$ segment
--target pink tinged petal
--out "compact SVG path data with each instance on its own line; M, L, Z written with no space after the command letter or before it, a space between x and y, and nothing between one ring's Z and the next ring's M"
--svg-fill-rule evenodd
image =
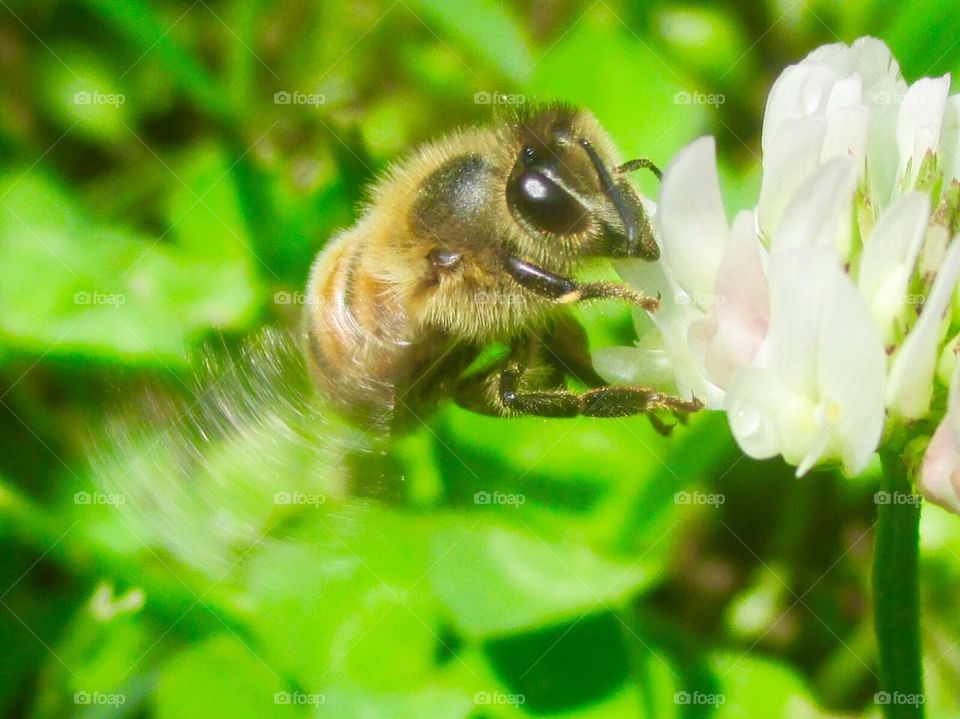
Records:
M826 121L819 117L792 119L783 123L771 148L764 152L762 182L757 211L761 230L765 237L770 237L782 218L786 208L801 186L820 167L820 155L827 129Z
M790 463L797 464L803 460L820 432L814 417L817 373L816 352L819 320L824 293L824 273L814 271L818 268L805 260L805 254L829 252L822 248L803 248L795 251L780 251L771 256L769 265L770 317L769 330L752 365L736 370L731 377L727 395L727 410L732 432L743 450L755 459L781 455Z
M935 431L925 453L921 471L919 489L924 498L952 512L960 514L960 444L957 440L955 424L958 425L958 418L948 414Z
M646 314L639 312L635 313L638 337L644 337L652 322L660 333L664 349L671 362L678 393L688 398L696 397L704 402L709 408L718 409L723 407L723 391L708 380L700 364L692 354L688 341L688 332L692 323L704 316L704 312L695 305L687 294L677 286L664 263L652 263L635 260L623 260L615 263L615 267L623 279L630 284L652 294L659 293L662 303L656 312Z
M707 375L713 383L721 387L726 387L734 370L751 362L761 346L769 325L769 293L765 267L766 259L764 251L756 236L756 222L753 213L743 210L736 216L731 233L731 241L719 271L716 284L716 303L712 310L713 332L705 346L703 360Z
M897 144L900 161L898 171L898 177L903 177L907 187L912 187L922 162L927 153L937 151L950 85L950 75L947 74L940 78L923 78L909 87L900 107L897 126ZM909 167L909 176L905 175Z
M913 273L925 234L930 212L930 199L926 193L913 192L908 194L894 202L880 217L868 239L860 260L859 289L865 298L880 329L884 342L889 344L895 340L895 320L902 318L908 305L907 290L910 277Z
M852 157L838 157L826 163L811 177L805 182L787 208L774 234L771 244L773 248L790 249L808 245L833 247L845 258L849 252L852 220L852 208L858 177L858 164Z
M728 224L722 201L716 163L715 142L712 137L702 137L685 147L667 168L662 179L656 220L660 230L664 262L678 285L693 298L712 293L715 276L728 241Z
M770 259L771 314L769 331L753 365L734 371L727 394L728 413L735 437L749 455L759 457L781 454L802 473L824 458L839 458L849 474L863 470L879 440L884 418L883 393L885 358L882 343L866 305L846 275L838 267L833 252L826 248L808 246L793 250L775 252Z
M932 397L939 345L945 331L944 318L950 304L960 273L960 241L956 237L952 242L935 279L928 299L917 322L893 358L887 386L887 405L893 414L908 420L920 419L927 414Z
M818 428L814 420L814 408L809 399L794 391L771 370L755 366L740 368L733 376L727 393L727 411L732 433L743 452L754 459L764 459L780 455L790 464L799 464L817 438Z
M925 453L920 475L919 490L925 498L955 513L960 514L960 364L958 364L951 379L947 413L935 431Z

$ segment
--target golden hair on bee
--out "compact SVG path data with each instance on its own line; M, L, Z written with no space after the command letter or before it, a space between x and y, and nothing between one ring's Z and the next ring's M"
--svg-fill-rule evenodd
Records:
M461 130L425 146L389 169L375 186L357 224L333 237L313 263L307 290L307 353L317 383L334 405L362 422L373 423L395 414L420 416L445 395L476 411L500 415L617 416L666 409L680 415L699 407L699 403L665 396L645 387L606 387L591 368L583 332L567 310L573 302L613 297L653 311L659 302L622 284L606 282L580 283L572 276L591 258L636 257L652 261L660 255L647 213L629 173L643 167L660 174L649 160L622 161L611 139L591 112L558 103L527 107L494 126ZM479 372L467 370L492 342L510 346L508 355ZM566 390L564 377L572 374L592 387L580 395Z

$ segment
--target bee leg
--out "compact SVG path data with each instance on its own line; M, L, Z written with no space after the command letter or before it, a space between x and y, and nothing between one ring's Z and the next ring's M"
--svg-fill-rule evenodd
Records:
M664 422L654 413L647 413L646 417L656 431L663 436L667 437L671 436L674 425L668 424Z
M688 413L699 410L703 405L697 400L689 400L658 392L652 388L635 385L607 385L590 389L581 393L572 391L561 385L543 386L529 378L538 374L533 367L525 366L515 358L511 358L503 365L498 377L491 378L495 382L496 402L504 415L529 415L547 417L620 417L644 414L649 417L654 427L661 433L669 433L670 428L654 414L661 411L668 411L682 421Z
M559 316L548 333L535 335L536 340L541 347L541 354L546 361L554 365L566 376L572 377L589 388L604 386L606 382L594 369L589 349L589 343L585 329L568 311Z
M662 172L653 162L645 158L636 158L628 161L616 168L617 173L626 173L635 171L641 169L648 169L658 180L662 178Z
M702 409L702 404L697 400L689 400L660 393L648 387L628 385L616 385L601 387L577 393L568 390L518 391L519 368L508 364L500 375L500 400L511 413L553 417L587 416L592 417L620 417L651 413L662 410L682 415ZM651 421L659 432L668 429L657 417Z
M650 297L626 285L610 282L595 282L581 283L571 278L556 274L524 260L509 256L506 260L506 269L513 279L526 289L561 304L568 304L591 299L621 299L632 303L648 311L656 310L660 302L659 297Z

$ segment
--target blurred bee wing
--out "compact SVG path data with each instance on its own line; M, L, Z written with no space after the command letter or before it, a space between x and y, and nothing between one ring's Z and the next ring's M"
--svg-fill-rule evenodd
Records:
M313 390L303 358L301 337L268 330L246 344L234 358L208 350L196 371L194 386L180 402L156 395L107 423L107 435L94 454L93 475L101 490L116 496L119 519L142 548L165 550L181 561L219 580L230 575L256 546L281 535L305 512L324 513L322 520L341 525L333 531L347 532L362 504L351 499L347 465L360 453L371 452L376 441L371 432L352 426L333 414L320 395Z

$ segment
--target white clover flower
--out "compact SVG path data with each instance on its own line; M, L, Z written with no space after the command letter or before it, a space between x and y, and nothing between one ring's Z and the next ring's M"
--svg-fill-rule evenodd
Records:
M756 207L738 213L730 226L722 201L712 137L699 139L680 152L664 173L656 219L663 260L654 266L625 260L617 268L628 282L663 296L658 312L637 317L638 346L598 351L595 360L599 372L612 381L646 383L663 380L663 366L670 365L676 391L726 411L734 435L745 453L757 459L781 455L802 474L821 461L838 460L849 475L863 471L886 434L899 427L945 415L930 444L920 483L930 499L960 512L960 370L955 369L960 332L945 344L953 320L960 321L956 290L960 271L960 241L953 239L960 217L960 96L949 97L950 75L905 83L888 48L878 40L864 37L850 45L825 45L782 73L770 91L762 131L763 177ZM950 376L950 411L942 407L942 379Z

